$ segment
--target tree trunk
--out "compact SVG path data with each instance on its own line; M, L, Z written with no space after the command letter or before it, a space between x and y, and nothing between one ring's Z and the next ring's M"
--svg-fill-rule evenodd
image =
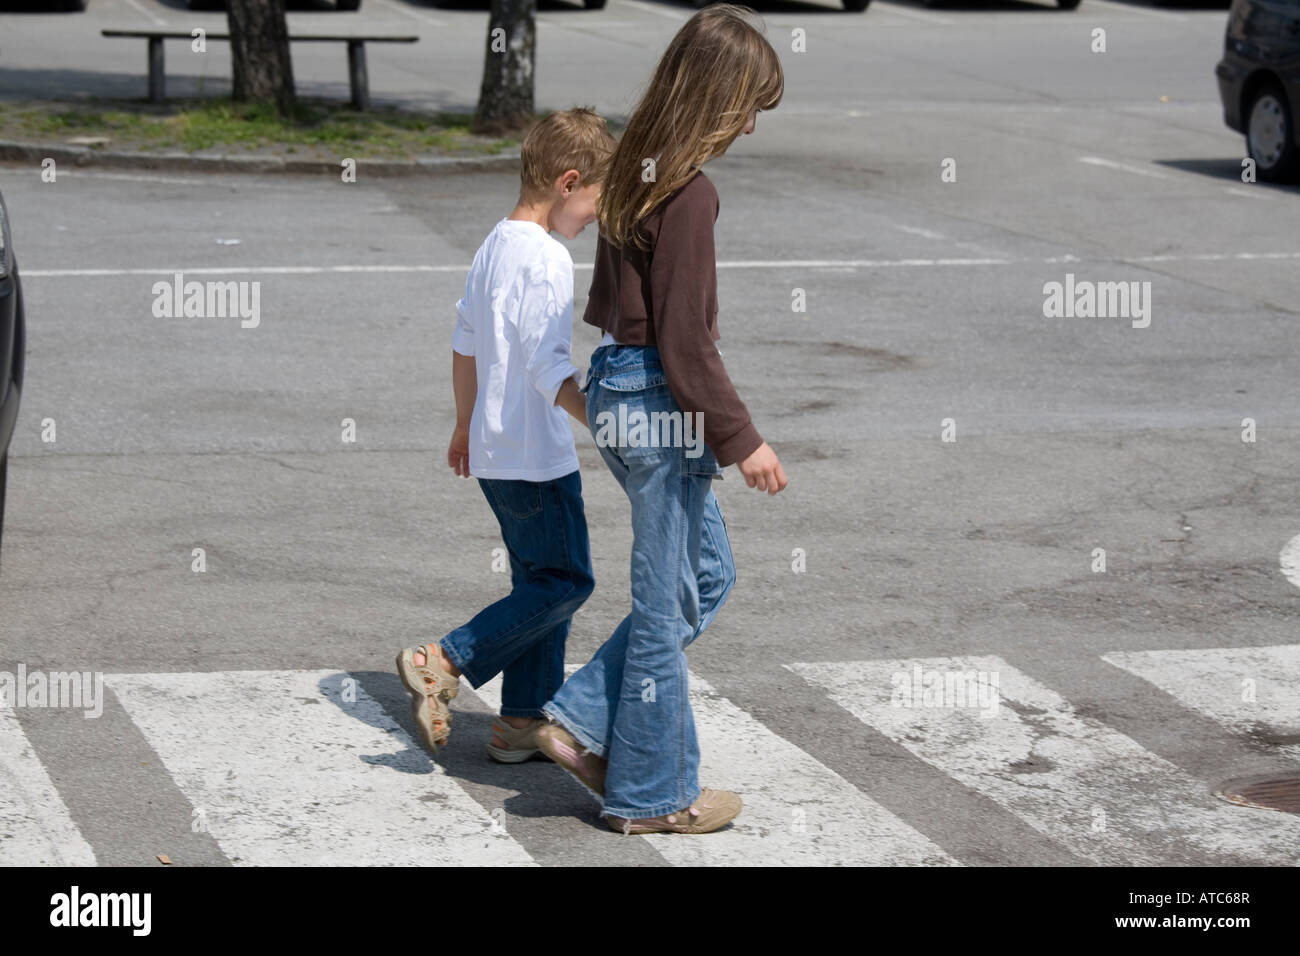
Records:
M498 135L523 129L534 121L535 10L536 0L491 0L486 56L479 102L474 124L474 132L486 135Z
M292 111L295 97L284 0L227 0L228 21L231 44L234 100L272 103L280 114L286 115Z

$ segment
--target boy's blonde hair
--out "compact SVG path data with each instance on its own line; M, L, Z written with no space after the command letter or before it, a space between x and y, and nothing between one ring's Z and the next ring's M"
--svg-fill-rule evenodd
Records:
M521 198L526 201L544 198L558 177L572 168L580 174L579 187L603 183L616 143L604 119L591 107L579 107L551 113L528 132L521 145Z
M743 131L751 111L775 109L783 97L783 71L777 54L760 32L761 22L751 8L725 3L707 7L694 14L682 27L666 49L619 142L596 208L600 232L614 245L623 246L629 239L644 250L648 242L633 225L694 175L695 167L722 154ZM654 177L647 183L642 176L648 160L654 160Z

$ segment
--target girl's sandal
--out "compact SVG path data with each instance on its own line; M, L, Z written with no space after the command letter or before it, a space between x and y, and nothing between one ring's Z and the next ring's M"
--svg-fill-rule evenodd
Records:
M442 669L439 661L443 656L440 646L435 643L421 647L404 649L396 658L398 674L412 695L412 715L425 744L436 756L450 737L452 715L446 703L459 693L459 680ZM416 651L422 652L426 658L425 664L417 666L413 658Z

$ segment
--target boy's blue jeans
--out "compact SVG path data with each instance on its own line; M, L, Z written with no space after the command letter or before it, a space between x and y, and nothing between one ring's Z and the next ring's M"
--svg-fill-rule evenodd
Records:
M565 646L572 616L595 589L578 470L560 478L544 482L478 478L480 486L498 520L509 557L513 587L510 594L486 608L467 623L452 631L440 643L444 652L476 689L499 673L503 673L501 714L518 717L542 717L541 707L563 683Z
M605 462L630 499L633 534L631 561L632 610L588 664L571 676L542 710L591 751L607 758L603 814L632 819L654 817L685 809L699 797L699 752L689 695L685 649L715 617L735 582L734 564L722 515L710 485L721 472L711 451L700 441L700 457L688 457L686 447L645 447L630 441L603 441L599 425L602 413L618 418L621 403L628 413L681 412L669 390L656 348L605 345L594 352L586 385L588 422Z

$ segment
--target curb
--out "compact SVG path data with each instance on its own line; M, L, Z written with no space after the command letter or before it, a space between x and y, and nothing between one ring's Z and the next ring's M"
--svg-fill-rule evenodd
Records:
M38 168L44 159L51 158L57 163L71 166L194 172L256 174L278 173L340 176L341 163L322 160L288 159L281 157L201 156L176 152L171 153L139 154L60 146L44 146L0 140L0 161L31 164ZM435 157L410 160L357 160L357 171L366 175L386 177L413 176L433 176L479 172L518 172L520 153L517 149L490 157L465 156Z

